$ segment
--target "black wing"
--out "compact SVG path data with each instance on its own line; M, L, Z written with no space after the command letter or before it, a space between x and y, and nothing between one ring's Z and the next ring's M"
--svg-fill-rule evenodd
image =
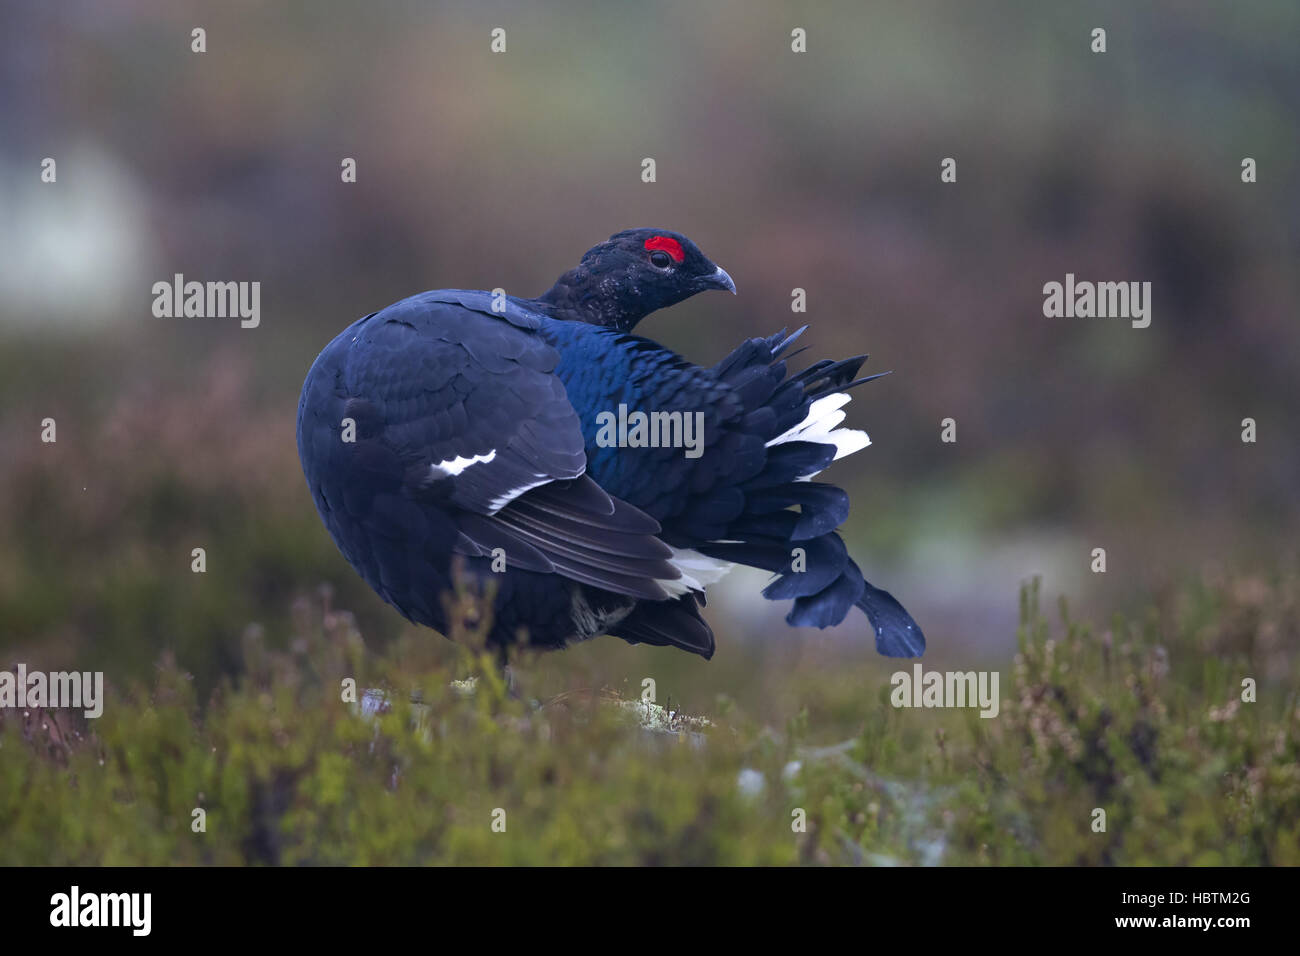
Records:
M356 322L323 351L309 377L300 408L299 439L303 462L323 462L319 470L347 480L318 483L322 513L341 508L379 536L400 540L409 527L429 527L425 514L416 522L411 509L436 509L454 522L454 539L444 546L464 555L486 556L503 547L509 567L553 573L622 594L658 600L667 596L659 582L681 576L666 560L672 551L656 538L659 523L631 506L611 497L586 475L582 432L562 383L552 374L558 354L533 333L538 318L508 302L503 313L494 311L490 294L450 290L416 295ZM353 424L355 441L343 441L348 418Z

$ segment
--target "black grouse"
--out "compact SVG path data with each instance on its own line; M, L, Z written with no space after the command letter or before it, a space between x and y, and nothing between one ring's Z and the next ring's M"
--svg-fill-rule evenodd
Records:
M644 316L708 289L736 290L733 281L687 238L666 229L622 231L588 251L549 291L534 299L463 290L436 290L407 298L354 322L321 351L307 376L298 408L297 439L304 474L322 519L344 556L381 597L412 621L447 633L445 597L460 586L495 583L489 645L500 651L519 641L551 649L604 634L713 656L714 636L700 613L707 587L739 563L775 573L763 597L794 602L785 620L792 625L826 627L840 623L855 605L872 621L878 652L893 657L920 657L926 644L921 629L892 595L867 583L836 531L849 512L848 495L838 487L810 480L830 463L869 444L864 432L842 428L846 390L877 376L856 378L865 356L815 363L794 375L786 372L791 345L804 330L748 340L712 368L697 366L632 330Z

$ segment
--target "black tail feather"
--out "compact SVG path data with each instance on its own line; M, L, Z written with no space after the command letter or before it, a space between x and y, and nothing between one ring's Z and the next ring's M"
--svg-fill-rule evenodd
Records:
M732 516L724 533L697 547L710 556L772 571L778 576L761 592L769 600L794 600L785 620L791 625L823 628L840 624L855 605L870 619L879 653L892 657L920 657L926 647L923 631L895 598L866 581L835 530L848 517L849 497L840 487L806 480L829 465L838 451L834 445L794 439L768 445L762 470L737 486L743 493L743 507ZM786 352L807 327L788 335L785 330L770 337L747 340L714 368L741 396L747 409L746 428L770 443L803 423L813 402L887 375L887 371L857 378L867 355L816 362L787 378L786 361L804 349ZM794 549L804 549L797 562Z
M891 594L868 583L857 605L867 615L875 630L877 651L885 657L922 657L926 646L926 640L920 627L911 616Z
M611 634L633 644L642 643L658 646L674 646L709 659L714 653L714 636L699 612L696 595L689 593L673 601L638 604L631 614L610 631Z
M924 634L913 618L891 594L866 582L856 564L848 558L844 570L832 582L813 594L797 597L786 619L791 626L813 626L821 628L837 625L843 621L852 606L857 606L868 618L874 630L877 652L887 657L921 657L927 645ZM773 584L763 591L765 597L776 599Z

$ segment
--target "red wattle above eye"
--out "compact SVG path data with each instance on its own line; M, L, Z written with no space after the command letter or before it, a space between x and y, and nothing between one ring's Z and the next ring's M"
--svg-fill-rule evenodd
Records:
M667 253L675 262L680 263L684 261L685 255L680 243L671 237L661 236L655 236L645 241L644 248L648 251L661 250Z

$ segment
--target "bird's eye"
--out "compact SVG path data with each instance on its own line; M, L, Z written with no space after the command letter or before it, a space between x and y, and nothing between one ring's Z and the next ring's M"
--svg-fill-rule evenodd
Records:
M669 255L663 251L653 251L650 256L650 260L654 266L663 269L669 268L672 260Z

